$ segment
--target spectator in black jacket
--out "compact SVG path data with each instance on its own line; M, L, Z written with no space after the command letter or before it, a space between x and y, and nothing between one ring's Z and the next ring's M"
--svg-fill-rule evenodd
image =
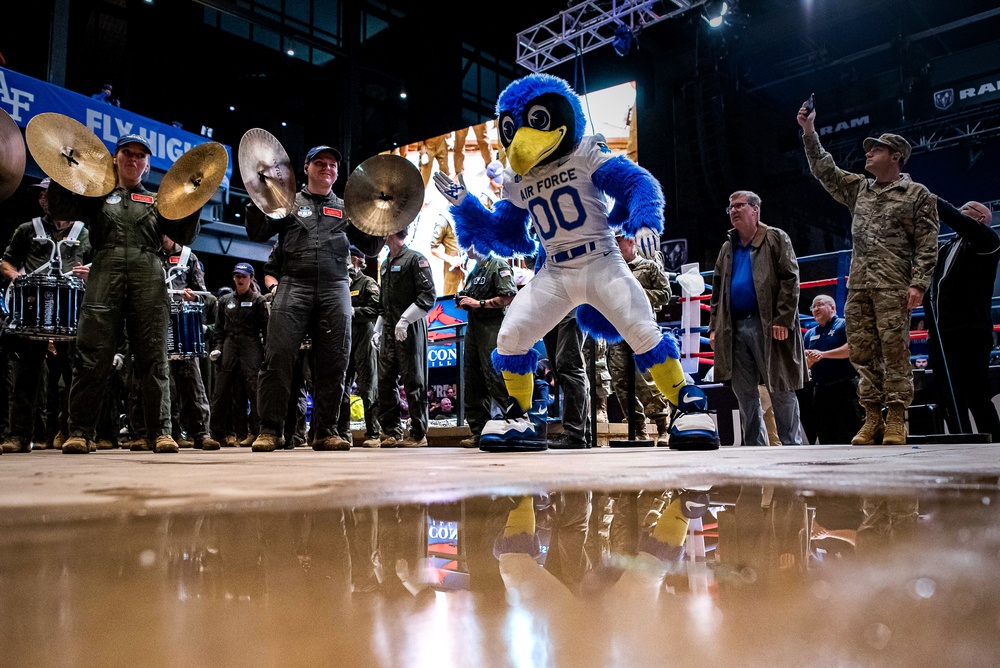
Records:
M988 373L990 356L993 345L992 296L1000 253L1000 236L991 228L992 214L989 208L978 202L971 201L957 209L945 200L938 199L938 211L941 221L953 229L957 236L941 246L928 295L928 303L936 316L940 350L944 355L960 417L971 411L978 431L991 434L993 442L1000 442L1000 420L993 404ZM938 369L942 368L938 346L931 345L932 365ZM955 420L957 416L953 416L952 430L957 430L967 419Z

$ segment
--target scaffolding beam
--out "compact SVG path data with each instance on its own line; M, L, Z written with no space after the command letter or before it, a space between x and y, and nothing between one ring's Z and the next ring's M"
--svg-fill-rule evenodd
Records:
M517 34L517 63L533 72L539 72L549 69L609 43L613 40L615 31L621 25L628 26L634 35L643 28L679 15L704 4L706 0L611 0L586 0L556 15Z

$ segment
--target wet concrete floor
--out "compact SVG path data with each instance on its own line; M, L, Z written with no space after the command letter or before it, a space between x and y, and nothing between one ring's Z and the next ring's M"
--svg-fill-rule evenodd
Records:
M649 449L498 455L452 449L335 453L186 452L171 456L114 452L72 457L46 451L0 458L0 666L707 666L1000 666L1000 521L1000 449L990 446L924 446L907 448L726 448L716 453L682 453Z

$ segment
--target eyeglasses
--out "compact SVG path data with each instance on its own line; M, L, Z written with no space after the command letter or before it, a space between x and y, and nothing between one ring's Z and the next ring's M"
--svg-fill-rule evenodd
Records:
M739 210L743 208L749 206L753 206L746 202L735 202L730 205L726 207L726 213L729 214L734 210Z

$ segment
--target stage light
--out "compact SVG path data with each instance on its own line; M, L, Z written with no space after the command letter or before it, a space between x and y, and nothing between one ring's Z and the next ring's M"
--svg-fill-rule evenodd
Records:
M612 40L612 45L615 51L618 55L623 57L631 51L633 44L636 40L635 35L629 27L625 24L621 24L614 30L614 36Z
M231 111L235 111L235 106L230 106L229 109Z
M711 27L716 28L720 27L723 23L723 17L729 12L729 4L723 0L711 0L704 5L702 16Z
M294 56L295 54L294 50L292 49L288 49L286 52L288 56Z
M281 122L281 126L283 127L287 127L287 122Z
M401 99L407 99L407 94L405 91L401 91L399 95Z

